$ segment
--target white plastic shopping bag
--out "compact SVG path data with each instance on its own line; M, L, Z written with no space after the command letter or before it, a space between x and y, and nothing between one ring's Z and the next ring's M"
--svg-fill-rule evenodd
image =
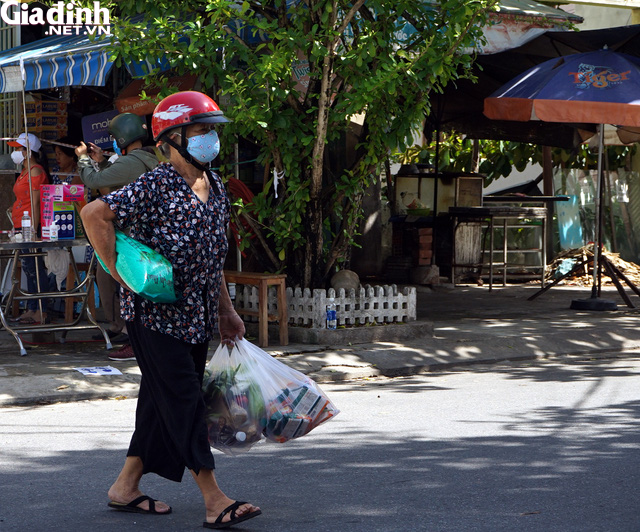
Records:
M205 371L203 391L207 409L207 422L210 445L228 454L235 454L249 449L264 437L270 441L281 443L303 436L322 423L337 415L339 411L314 381L302 373L279 361L258 347L244 339L237 341L232 350L221 344L214 354Z

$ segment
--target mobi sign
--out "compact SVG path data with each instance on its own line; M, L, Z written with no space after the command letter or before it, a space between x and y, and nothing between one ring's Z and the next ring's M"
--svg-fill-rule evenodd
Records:
M577 88L584 89L591 87L600 89L605 88L611 85L617 85L629 80L630 70L622 72L616 72L610 67L597 67L592 65L580 64L578 68L578 72L569 72L569 76L572 76Z
M28 3L11 0L4 0L0 9L0 18L6 25L49 25L48 35L69 35L110 34L110 14L108 9L101 7L99 1L93 1L93 7L80 7L70 2L59 1L54 3L46 9Z
M91 142L104 149L112 146L113 139L108 131L108 126L111 119L118 115L118 111L116 110L109 111L92 115L84 116L81 121L83 136L85 142Z

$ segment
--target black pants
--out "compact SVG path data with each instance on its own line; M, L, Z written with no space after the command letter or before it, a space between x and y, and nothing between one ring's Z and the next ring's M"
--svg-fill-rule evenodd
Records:
M140 457L143 463L143 473L155 473L170 480L181 481L186 467L198 474L201 469L214 469L214 460L209 443L205 417L205 405L202 397L201 388L209 343L190 344L168 335L150 330L141 325L139 318L140 310L136 304L136 320L127 322L129 336L142 376L137 406L135 428L127 455Z

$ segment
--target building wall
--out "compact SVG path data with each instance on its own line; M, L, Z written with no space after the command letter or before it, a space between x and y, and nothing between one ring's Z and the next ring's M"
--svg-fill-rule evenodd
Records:
M573 13L582 17L585 21L577 26L581 31L597 29L602 29L632 24L632 9L615 8L609 7L572 4L561 7L566 11Z

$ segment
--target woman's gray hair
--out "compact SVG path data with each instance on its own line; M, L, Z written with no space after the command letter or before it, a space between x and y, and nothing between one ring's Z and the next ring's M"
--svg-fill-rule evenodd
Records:
M162 155L168 159L169 159L170 155L170 145L166 142L162 142L158 147ZM162 135L159 140L163 140L163 138L167 138L174 135L181 136L180 131L179 133L179 128L174 128L169 130Z
M165 141L158 146L158 150L159 149L161 154L168 159L170 156L170 146Z

